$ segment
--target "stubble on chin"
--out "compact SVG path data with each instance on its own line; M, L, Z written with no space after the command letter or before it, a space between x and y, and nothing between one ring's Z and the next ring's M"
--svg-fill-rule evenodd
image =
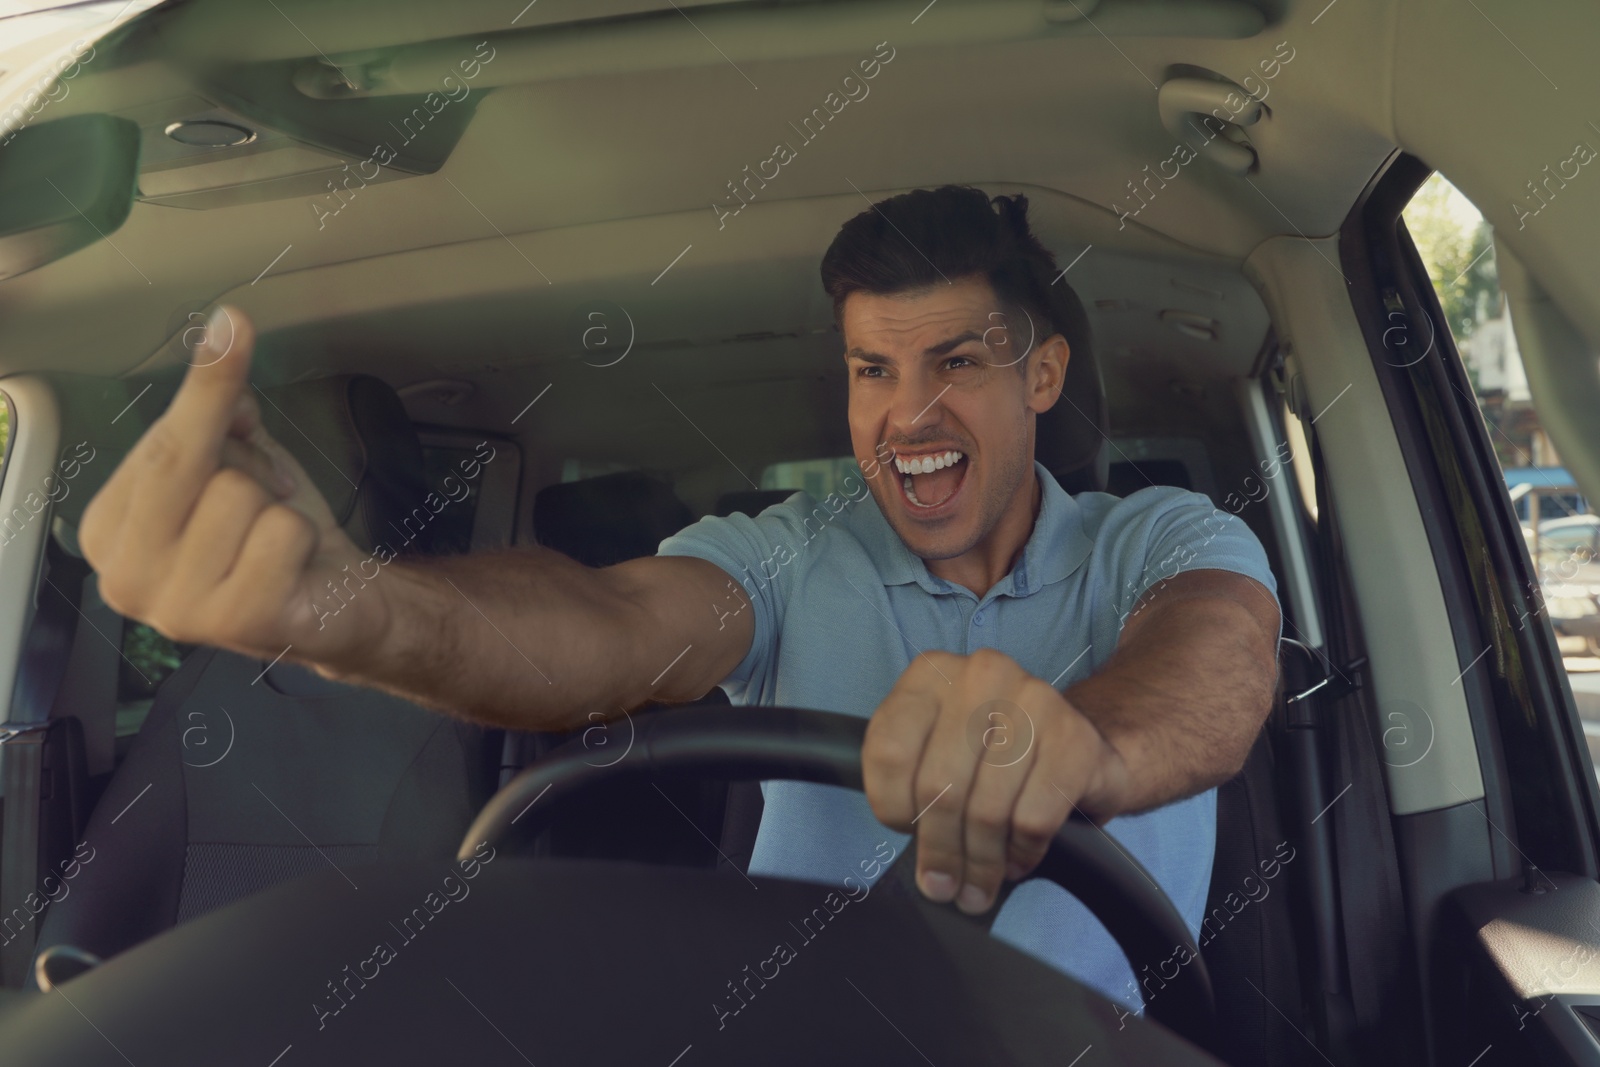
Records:
M956 521L976 508L980 521L962 538L951 540L959 535L954 529L934 534L912 526L905 515L905 503L897 479L903 477L890 466L881 467L879 477L868 480L869 490L890 527L913 554L928 562L956 558L972 550L998 526L1012 500L1035 475L1031 446L1025 441L1003 470L991 473L998 475L998 480L991 479L983 488L963 486L962 491L971 494L955 517ZM967 478L974 478L974 471L969 469Z
M970 544L950 543L948 534L930 536L927 531L911 526L904 513L905 503L899 499L884 499L888 495L899 496L900 490L897 485L885 484L872 486L875 501L893 531L912 553L925 561L935 561L959 557L971 549L982 536L973 537Z

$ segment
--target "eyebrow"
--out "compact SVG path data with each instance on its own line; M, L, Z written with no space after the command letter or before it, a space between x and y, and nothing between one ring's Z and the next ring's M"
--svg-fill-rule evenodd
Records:
M948 353L957 347L970 341L981 341L983 336L980 332L970 330L926 348L923 355L940 356ZM890 357L856 347L846 351L846 358L854 358L870 364L887 365L894 362Z

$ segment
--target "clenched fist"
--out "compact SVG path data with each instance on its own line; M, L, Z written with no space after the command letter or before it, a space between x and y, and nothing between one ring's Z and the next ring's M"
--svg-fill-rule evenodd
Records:
M1018 881L1041 862L1054 835L1076 807L1092 817L1109 817L1119 812L1130 775L1120 753L1070 700L999 651L984 648L969 656L933 650L914 659L871 718L861 754L865 789L876 817L890 828L917 835L917 881L927 897L938 902L954 901L961 910L974 915L989 909L1004 879Z
M85 510L78 538L86 558L98 573L101 596L117 612L145 622L172 640L208 644L272 660L292 647L291 659L339 663L369 643L385 629L385 607L381 588L355 599L336 619L319 619L315 599L365 556L337 525L329 506L296 460L266 432L248 376L255 338L252 323L239 309L222 305L208 319L205 339L169 408L135 445Z

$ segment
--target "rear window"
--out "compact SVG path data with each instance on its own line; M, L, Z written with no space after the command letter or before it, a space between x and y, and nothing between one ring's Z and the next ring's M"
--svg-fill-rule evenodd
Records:
M615 473L637 470L637 464L607 460L591 460L568 458L563 463L561 482L566 483L580 481Z
M423 450L424 479L428 487L446 497L450 503L433 517L428 536L428 550L434 554L464 554L470 551L480 494L481 478L461 478L462 471L471 469L476 453L474 448L424 444ZM449 484L465 486L465 496L442 491L448 477L453 479Z
M820 501L831 494L852 495L842 484L851 476L857 479L857 493L863 476L854 458L847 456L773 464L764 469L760 482L761 489L778 489L803 490Z

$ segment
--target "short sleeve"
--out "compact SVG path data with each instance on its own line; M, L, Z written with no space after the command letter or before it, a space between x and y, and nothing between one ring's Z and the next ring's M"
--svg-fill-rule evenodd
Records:
M1142 594L1184 572L1205 569L1220 569L1242 574L1259 582L1278 604L1277 583L1263 546L1244 521L1236 515L1219 508L1204 494L1172 487L1146 487L1124 499L1113 511L1126 509L1120 541L1125 550L1120 561L1118 612L1125 618ZM1283 623L1280 605L1278 635L1281 640Z
M661 542L656 553L663 556L690 556L710 561L743 586L754 611L754 631L750 651L721 684L735 703L752 702L775 663L781 623L796 568L787 565L798 555L796 547L806 543L801 517L809 512L802 502L797 509L795 501L808 499L800 493L766 509L754 518L738 512L725 517L708 516Z

